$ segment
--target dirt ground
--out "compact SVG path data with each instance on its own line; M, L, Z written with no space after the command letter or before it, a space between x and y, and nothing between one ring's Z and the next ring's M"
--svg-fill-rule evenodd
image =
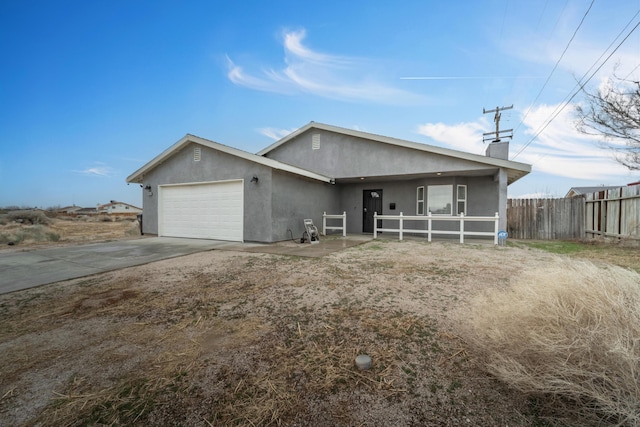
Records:
M520 426L541 425L532 402L483 373L456 334L455 320L473 295L490 287L504 287L523 269L543 269L558 256L521 246L495 247L489 244L463 244L444 242L376 240L317 259L240 252L211 251L0 296L0 425L155 425L216 426L220 425L347 426ZM353 363L358 354L371 355L372 367L361 371Z

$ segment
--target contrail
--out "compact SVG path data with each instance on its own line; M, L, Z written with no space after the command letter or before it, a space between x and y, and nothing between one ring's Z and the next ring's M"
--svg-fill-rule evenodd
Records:
M486 79L538 79L544 77L532 76L416 76L414 77L400 77L400 79L405 80L463 80Z

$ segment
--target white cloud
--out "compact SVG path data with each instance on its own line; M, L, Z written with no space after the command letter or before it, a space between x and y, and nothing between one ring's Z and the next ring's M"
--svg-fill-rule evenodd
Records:
M532 164L535 171L554 176L594 181L625 182L629 179L629 171L614 160L610 151L600 148L598 137L581 134L575 128L574 105L568 105L532 142L531 139L542 127L557 109L558 105L542 105L531 110L521 126L521 132L517 134L510 144L510 159L524 163ZM493 125L484 116L475 121L449 125L442 123L426 123L418 126L418 132L448 147L474 153L483 153L486 147L482 142L482 134L492 129Z
M442 123L427 123L418 126L418 133L450 147L451 148L477 154L484 153L486 147L483 143L483 133L487 132L492 127L486 118L480 117L477 121L473 122L459 123L455 125L449 125Z
M614 160L611 152L600 147L599 143L601 139L595 136L585 135L577 131L575 127L575 105L569 105L523 150L516 160L534 164L536 170L553 175L572 178L602 181L628 178L628 170ZM544 125L557 109L559 105L542 105L533 108L524 120L526 140L514 147L514 154L518 153L524 144L528 143L531 139Z
M510 196L510 198L521 199L538 199L553 198L557 197L555 195L545 192L536 192L532 193L529 193L520 195L513 197Z
M265 127L267 128L262 128L258 129L258 132L265 136L272 139L276 141L279 140L295 131L297 129L280 129L269 127Z
M95 162L93 166L87 167L81 170L75 170L74 172L85 175L89 176L110 177L115 176L115 171L111 167L101 162Z
M371 62L359 59L316 52L302 44L306 34L305 30L284 32L283 39L284 51L284 67L280 69L267 69L257 73L248 73L240 66L236 64L227 56L228 70L227 76L233 83L256 90L287 94L301 94L305 93L327 98L348 101L366 101L393 105L426 103L426 98L379 82L368 74L374 67Z

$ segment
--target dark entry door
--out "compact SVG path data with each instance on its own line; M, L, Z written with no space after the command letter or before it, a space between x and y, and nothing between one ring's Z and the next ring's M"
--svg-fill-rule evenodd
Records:
M363 190L363 233L373 233L374 225L374 213L382 214L382 190L379 189L375 190ZM380 219L377 224L380 228L382 222Z

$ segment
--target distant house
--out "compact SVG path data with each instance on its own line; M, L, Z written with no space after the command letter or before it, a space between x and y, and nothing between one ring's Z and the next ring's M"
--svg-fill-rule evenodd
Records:
M74 215L97 215L98 213L97 209L95 208L81 208L76 210L71 214Z
M109 204L98 205L97 209L97 213L102 214L113 214L136 215L142 213L142 209L138 207L122 202L111 200Z
M323 212L330 214L347 213L346 233L373 233L375 214L438 215L493 216L499 212L501 230L506 226L507 186L528 174L531 169L530 165L508 160L508 142L494 142L489 145L485 156L318 123L311 122L256 154L252 154L209 140L188 134L128 177L127 182L140 184L142 189L145 233L165 236L240 241L274 242L300 235L304 229L303 219L311 219L317 224L321 224Z
M70 206L67 206L56 210L56 213L61 214L73 214L77 213L77 211L81 209L81 207L74 205Z
M622 186L588 186L586 187L572 187L565 196L565 198L570 198L584 196L587 194L619 188Z
M600 186L572 187L565 196L565 198L570 198L584 196L588 194L596 193L605 191L610 190L618 189L625 186L625 185L606 186L602 185ZM640 181L627 184L626 186L629 186L640 185Z

